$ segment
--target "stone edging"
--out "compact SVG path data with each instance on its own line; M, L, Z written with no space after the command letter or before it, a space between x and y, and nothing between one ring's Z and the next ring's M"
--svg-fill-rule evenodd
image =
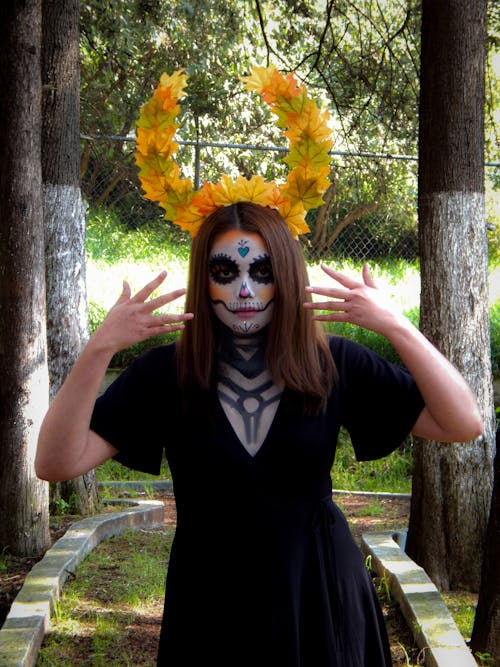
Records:
M361 539L361 547L365 557L371 557L371 567L378 576L387 578L391 593L398 603L418 646L425 654L425 667L478 667L476 662L435 586L422 568L409 558L403 550L406 532L381 531L376 533L365 533Z
M40 561L32 568L12 605L8 615L0 631L0 667L34 667L42 641L49 626L51 613L66 580L93 549L103 540L123 532L127 529L152 528L163 526L164 505L161 501L143 500L126 501L120 500L120 504L129 503L134 507L109 514L90 517L77 522L48 550Z

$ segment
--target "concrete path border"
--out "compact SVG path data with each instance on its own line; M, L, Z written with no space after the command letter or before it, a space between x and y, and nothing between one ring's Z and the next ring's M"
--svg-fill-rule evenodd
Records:
M12 604L10 611L0 631L0 667L34 667L42 641L49 627L51 614L66 580L93 549L103 540L122 533L127 529L153 528L163 526L164 504L160 501L134 499L117 502L134 505L130 508L107 514L101 514L78 521L49 549L28 575L23 586Z
M361 546L365 557L371 557L370 567L381 577L386 577L392 595L398 603L419 648L425 653L425 667L478 667L476 662L435 586L422 568L409 558L403 549L406 538L406 531L381 531L362 535Z

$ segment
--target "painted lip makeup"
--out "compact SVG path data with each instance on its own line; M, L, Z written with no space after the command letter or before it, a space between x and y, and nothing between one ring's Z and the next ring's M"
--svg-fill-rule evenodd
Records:
M235 311L233 311L237 316L241 318L245 318L252 317L256 315L261 311L257 309L239 309Z

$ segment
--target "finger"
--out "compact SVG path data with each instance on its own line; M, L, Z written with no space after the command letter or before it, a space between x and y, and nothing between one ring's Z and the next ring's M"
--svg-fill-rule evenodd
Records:
M132 299L133 302L136 303L144 302L159 286L165 279L167 275L167 271L162 271L157 277L148 283L140 290L136 293Z
M171 302L183 296L186 292L186 288L180 288L173 291L159 296L145 303L148 311L151 312L158 309Z
M131 293L131 289L129 284L128 282L124 280L123 283L122 292L120 296L117 301L117 303L122 303L128 301L130 298Z
M330 313L326 314L315 314L312 319L316 321L333 322L349 322L348 316L344 313Z
M345 300L338 301L314 302L307 302L303 304L306 309L313 310L343 311L345 311L349 308Z
M172 314L158 315L154 317L155 326L159 323L165 326L168 325L172 325L176 323L182 323L190 320L194 317L193 313L185 313L177 314Z
M376 288L376 284L371 275L371 272L368 263L363 264L362 273L363 280L365 284L366 285L373 288Z
M335 288L320 286L306 286L306 292L323 296L327 296L336 299L346 299L348 296L350 291L347 289Z
M175 323L172 324L150 327L147 332L143 339L151 338L155 336L159 336L181 330L185 329L185 323Z
M345 287L351 289L356 287L360 285L359 281L331 268L324 264L321 264L321 268L327 275L341 284Z

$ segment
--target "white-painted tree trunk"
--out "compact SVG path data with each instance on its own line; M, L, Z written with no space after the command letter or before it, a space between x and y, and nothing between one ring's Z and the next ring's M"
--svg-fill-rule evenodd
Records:
M87 340L88 328L85 270L85 220L86 208L81 196L79 174L80 161L79 50L79 0L43 0L43 56L42 60L43 94L42 163L43 177L46 273L47 295L47 340L51 399L55 395L73 366ZM85 514L94 512L98 504L95 473L91 472L81 478L52 486L52 502L60 496L77 511Z
M484 72L486 36L486 0L422 0L422 25L419 161L419 229L422 282L420 326L423 332L460 370L477 396L484 417L484 435L474 442L450 444L417 440L414 447L414 470L411 511L407 550L441 589L479 590L482 558L491 497L494 449L494 414L489 332L487 268L488 259L484 195Z
M425 212L428 225L421 241L423 256L432 257L432 261L422 261L421 330L463 374L476 394L482 410L485 426L484 437L472 442L455 444L417 441L414 448L414 477L410 550L418 540L418 561L440 589L462 588L478 590L481 570L481 558L491 496L494 429L494 416L488 313L488 290L486 256L486 235L483 194L479 193L437 193L421 201L421 210Z

